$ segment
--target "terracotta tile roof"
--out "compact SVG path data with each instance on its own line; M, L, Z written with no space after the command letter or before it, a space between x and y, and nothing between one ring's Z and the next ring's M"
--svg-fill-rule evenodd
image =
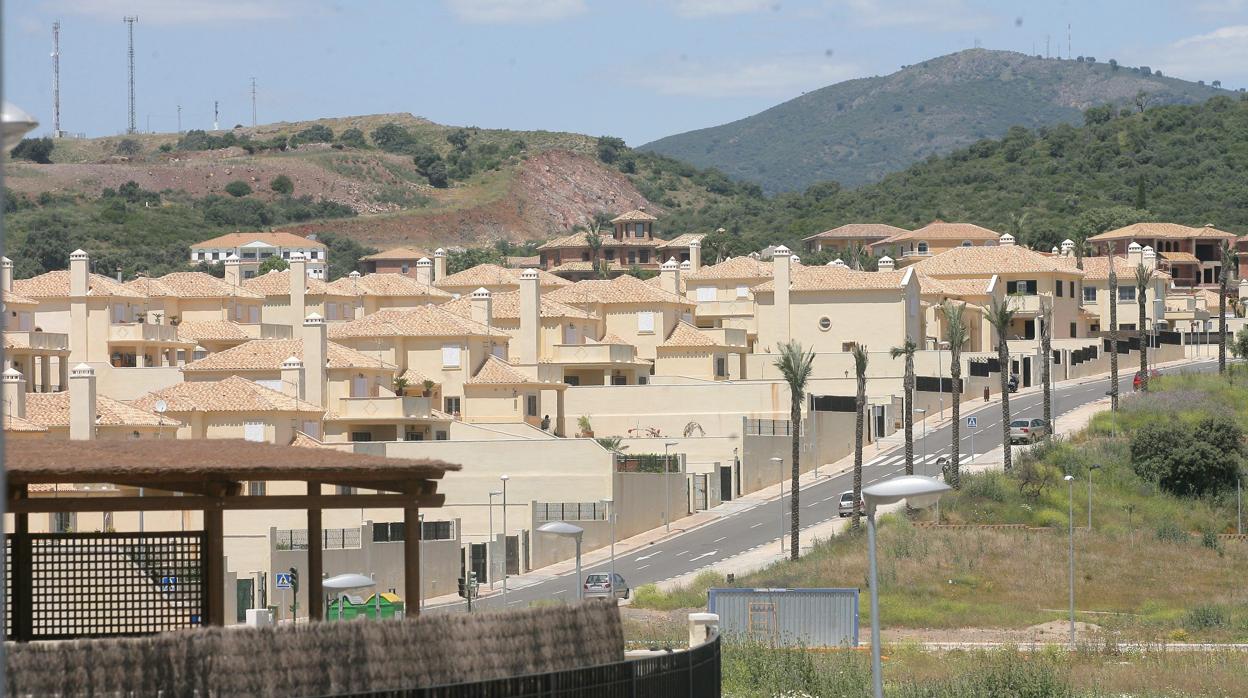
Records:
M205 341L247 341L252 338L240 325L231 321L187 321L177 325L178 338L183 341L199 343Z
M631 343L614 333L608 333L594 343L601 344L629 345Z
M804 238L803 241L808 241L822 239L877 239L882 240L908 231L904 229L886 224L872 223L850 223Z
M1000 234L989 229L969 223L948 223L941 221L935 221L917 230L900 232L880 242L884 243L907 240L922 240L949 239L979 241L999 240Z
M1206 239L1216 239L1237 240L1239 236L1230 232L1218 229L1211 224L1206 224L1203 226L1193 228L1196 232L1195 237Z
M19 294L13 291L3 293L2 298L3 303L7 306L34 305L39 304L36 300Z
M531 256L507 256L505 259L508 266L514 268L541 267L541 259L540 255L533 255Z
M259 242L276 247L298 247L327 249L325 244L295 234L283 232L250 232L246 233L231 233L192 244L191 248L231 248L243 246L253 242Z
M394 273L372 273L355 278L343 277L326 285L327 293L332 295L356 297L363 296L392 297L424 297L440 299L451 299L452 295L440 289L421 283L410 277Z
M97 425L104 426L179 426L178 421L151 412L101 395L96 398ZM53 393L28 393L26 397L26 419L46 427L68 427L70 423L70 396L68 391Z
M695 241L701 242L706 237L706 233L686 233L669 240L656 240L658 249L685 248Z
M700 331L696 327L682 321L677 323L667 338L660 346L665 347L711 347L720 346L720 342Z
M182 371L269 371L279 369L282 363L292 355L303 360L303 339L253 339L237 346L214 353L185 365ZM376 368L396 370L395 366L377 358L330 341L327 346L327 368Z
M157 401L164 400L169 412L256 412L273 411L315 413L319 414L325 411L320 407L238 376L232 376L218 381L187 381L145 394L132 402L135 407L154 412Z
M433 253L412 249L414 248L400 247L386 250L373 254L361 257L359 261L382 261L387 260L402 261L407 260L416 261L422 258L434 259Z
M435 281L434 285L442 288L451 287L460 287L519 286L521 269L508 268L493 264L482 264L447 276L440 280ZM543 270L536 270L539 276L539 287L567 286L570 282Z
M411 387L422 387L425 380L432 380L434 385L440 385L439 381L433 379L410 367L401 372L398 377L406 380Z
M36 423L24 418L15 416L11 414L6 414L2 416L3 422L3 431L8 432L44 432L48 431L47 427Z
M348 322L333 323L329 325L329 338L408 337L440 337L495 336L507 337L506 333L493 329L438 306L429 305L410 309L391 309L379 311Z
M26 279L14 280L13 289L16 294L32 299L53 298L68 298L70 293L70 272L66 270L57 270ZM131 289L125 285L105 276L91 273L88 280L88 296L140 298L146 297L141 293Z
M856 271L847 267L823 265L825 266L795 267L792 272L790 291L859 290L875 290L900 289L907 271L886 271L882 272ZM774 279L754 287L755 292L774 292Z
M491 296L491 312L493 318L501 320L520 320L520 291L494 292ZM544 294L539 296L540 312L541 317L584 319L597 317L594 314L548 298ZM471 319L471 300L466 296L444 304L440 307L462 317Z
M259 294L231 284L224 280L202 272L187 271L170 273L158 278L140 277L125 283L126 287L146 296L151 297L201 298L222 298L237 297L259 299L264 298Z
M1108 280L1110 256L1087 256L1083 258L1084 280L1097 281ZM1112 258L1115 272L1120 279L1134 279L1135 272L1137 265L1129 261L1125 255L1117 255ZM1053 258L1072 270L1076 269L1077 260L1074 256ZM1155 273L1159 278L1169 279L1170 275L1158 269Z
M661 274L644 280L643 283L662 290L663 287ZM685 274L682 273L679 279L679 293L684 294L687 288Z
M1079 275L1072 262L1068 264L1063 260L1074 258L1056 257L1034 251L1018 245L959 247L934 255L911 266L920 274L938 277L954 277L987 276L1000 273L1060 272Z
M614 238L611 230L600 233L602 247L657 247L661 241L654 239L628 237L621 239ZM589 248L587 240L588 232L580 231L547 242L538 247L539 250L569 248Z
M1160 222L1139 222L1090 237L1088 240L1093 242L1158 238L1179 239L1224 239L1229 241L1237 239L1236 234L1216 229L1210 224L1204 226L1194 227L1174 223Z
M699 271L686 274L682 274L682 278L690 281L701 280L750 280L771 278L773 273L773 264L747 256L739 256L730 258L717 264L702 267Z
M479 385L484 384L507 385L521 385L540 384L540 382L519 370L506 361L491 354L474 376L465 381L465 384Z
M563 288L552 291L548 294L549 298L560 302L580 306L595 304L607 305L618 304L669 303L684 305L694 305L688 299L665 291L642 281L631 275L623 275L611 280L584 280Z
M290 441L290 446L302 448L327 448L325 443L300 431L296 430L294 438Z
M936 279L931 277L920 275L919 278L921 294L928 295L973 296L988 296L988 279L984 278L972 279Z
M617 216L611 220L612 223L621 222L649 222L656 221L657 217L645 211L644 207L631 210Z
M241 282L242 287L247 290L265 296L282 296L289 295L290 289L290 277L291 271L288 269L280 271L272 271ZM327 285L324 281L306 276L305 294L310 295L325 295Z
M1159 256L1172 263L1184 263L1199 264L1200 260L1193 254L1189 252L1159 252Z
M599 270L603 260L598 262L580 261L570 261L564 262L557 266L548 270L553 274L565 273L572 272L595 272ZM612 272L621 272L625 271L625 267L615 260L606 261L606 268Z

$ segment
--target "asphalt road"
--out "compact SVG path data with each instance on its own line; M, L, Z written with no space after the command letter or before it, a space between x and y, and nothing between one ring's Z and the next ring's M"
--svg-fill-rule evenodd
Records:
M616 557L615 569L632 588L682 575L767 544L779 546L777 532L789 530L787 493L783 500L771 500L732 514L688 532ZM962 405L962 417L977 416L979 428L973 432L964 426L960 435L962 460L969 460L972 437L977 455L999 447L1002 440L1000 404L970 398ZM851 472L832 478L821 479L800 491L802 529L836 517L839 493L853 488ZM950 453L951 424L923 432L923 426L915 426L915 473L939 476L938 458ZM577 597L574 572L508 592L506 606L525 605L537 600L573 600ZM1111 384L1108 377L1090 382L1056 387L1053 392L1054 417L1105 396ZM871 445L864 453L863 486L904 472L904 447L878 454ZM1012 418L1043 416L1041 392L1010 396ZM1136 366L1120 366L1121 394L1129 393ZM476 608L500 608L503 602L501 594L474 601ZM1203 360L1168 369L1209 370L1211 361ZM609 571L611 565L607 562L585 566L581 574ZM463 602L427 607L430 611L463 609Z

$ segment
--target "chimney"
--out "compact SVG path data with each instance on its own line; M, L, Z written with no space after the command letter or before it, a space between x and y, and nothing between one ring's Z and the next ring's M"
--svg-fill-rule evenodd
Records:
M89 324L88 320L87 295L89 291L90 275L90 262L88 254L79 248L70 254L70 323L69 342L71 351L69 360L79 363L86 361L89 355L88 344Z
M439 281L446 276L447 264L446 251L442 248L437 248L434 253L433 281Z
M843 268L847 268L848 265L841 259L837 258L830 263L831 266L839 267Z
M1051 255L1056 256L1060 255L1059 247L1054 245L1051 249Z
M1157 266L1157 255L1154 249L1150 246L1145 246L1142 251L1142 262L1145 267L1150 270L1156 270Z
M69 379L70 418L70 432L69 436L71 440L93 440L95 436L95 429L97 414L96 397L96 377L94 369L85 363L80 363L71 369Z
M303 328L303 358L305 379L303 383L304 400L322 408L327 406L327 328L324 318L315 312L305 318Z
M70 254L70 297L85 297L89 290L89 256L83 249L79 249Z
M791 251L786 247L782 245L774 249L773 258L774 311L776 315L778 333L776 339L777 343L790 341L790 296L791 274Z
M289 356L281 365L281 392L298 399L305 399L303 362L297 356Z
M998 242L1000 246L1011 246L1015 245L1016 241L1015 237L1009 233L1005 233L1000 236Z
M1072 239L1066 239L1061 242L1060 251L1062 256L1073 256L1075 244Z
M241 261L236 254L232 253L223 261L225 283L235 286L239 286L241 281L240 267Z
M491 294L486 288L479 288L470 294L471 317L472 320L488 327L492 326L492 321Z
M885 256L879 259L877 263L877 271L895 271L895 262L892 258Z
M24 418L26 413L25 406L26 382L23 375L15 369L9 368L3 372L3 407L6 417Z
M681 295L680 290L680 279L681 271L680 266L673 257L660 266L660 288L669 293L676 295Z
M541 352L540 335L540 302L539 273L534 269L525 269L520 274L519 292L520 296L520 331L517 358L521 365L535 364L539 361ZM555 341L562 341L561 337Z
M297 327L299 322L306 316L306 292L307 286L306 259L302 253L296 252L291 255L289 262L289 280L290 316L292 325Z
M427 285L432 284L433 278L433 262L426 257L423 257L416 262L416 280L420 283Z
M700 240L693 240L689 246L689 251L690 273L697 273L701 266L701 253L702 244Z
M1127 252L1127 261L1132 268L1136 267L1143 263L1142 247L1137 242L1133 241L1128 245Z
M13 276L13 263L7 256L0 258L0 289L4 294L8 294L12 292Z
M1242 300L1248 299L1248 276L1240 279L1238 287L1238 298Z

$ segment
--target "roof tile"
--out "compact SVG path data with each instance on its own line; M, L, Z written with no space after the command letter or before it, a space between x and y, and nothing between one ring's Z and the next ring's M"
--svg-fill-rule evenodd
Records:
M284 361L291 356L303 359L303 339L253 339L237 346L214 353L185 365L182 371L268 371L279 369ZM327 368L376 368L396 370L395 366L379 359L331 341L327 345Z

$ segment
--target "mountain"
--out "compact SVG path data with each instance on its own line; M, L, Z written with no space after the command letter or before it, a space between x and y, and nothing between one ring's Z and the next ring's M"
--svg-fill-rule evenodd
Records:
M664 154L704 168L715 167L733 179L757 182L768 192L800 190L816 182L830 180L852 187L872 182L930 156L944 154L984 138L1003 136L1012 125L1029 127L1082 122L1082 110L1108 102L1130 106L1141 91L1147 93L1147 104L1197 103L1228 91L1167 77L1143 67L1130 68L1102 62L1045 59L1012 52L971 49L908 66L891 75L852 80L818 89L749 117L731 123L670 136L642 146L643 150Z

